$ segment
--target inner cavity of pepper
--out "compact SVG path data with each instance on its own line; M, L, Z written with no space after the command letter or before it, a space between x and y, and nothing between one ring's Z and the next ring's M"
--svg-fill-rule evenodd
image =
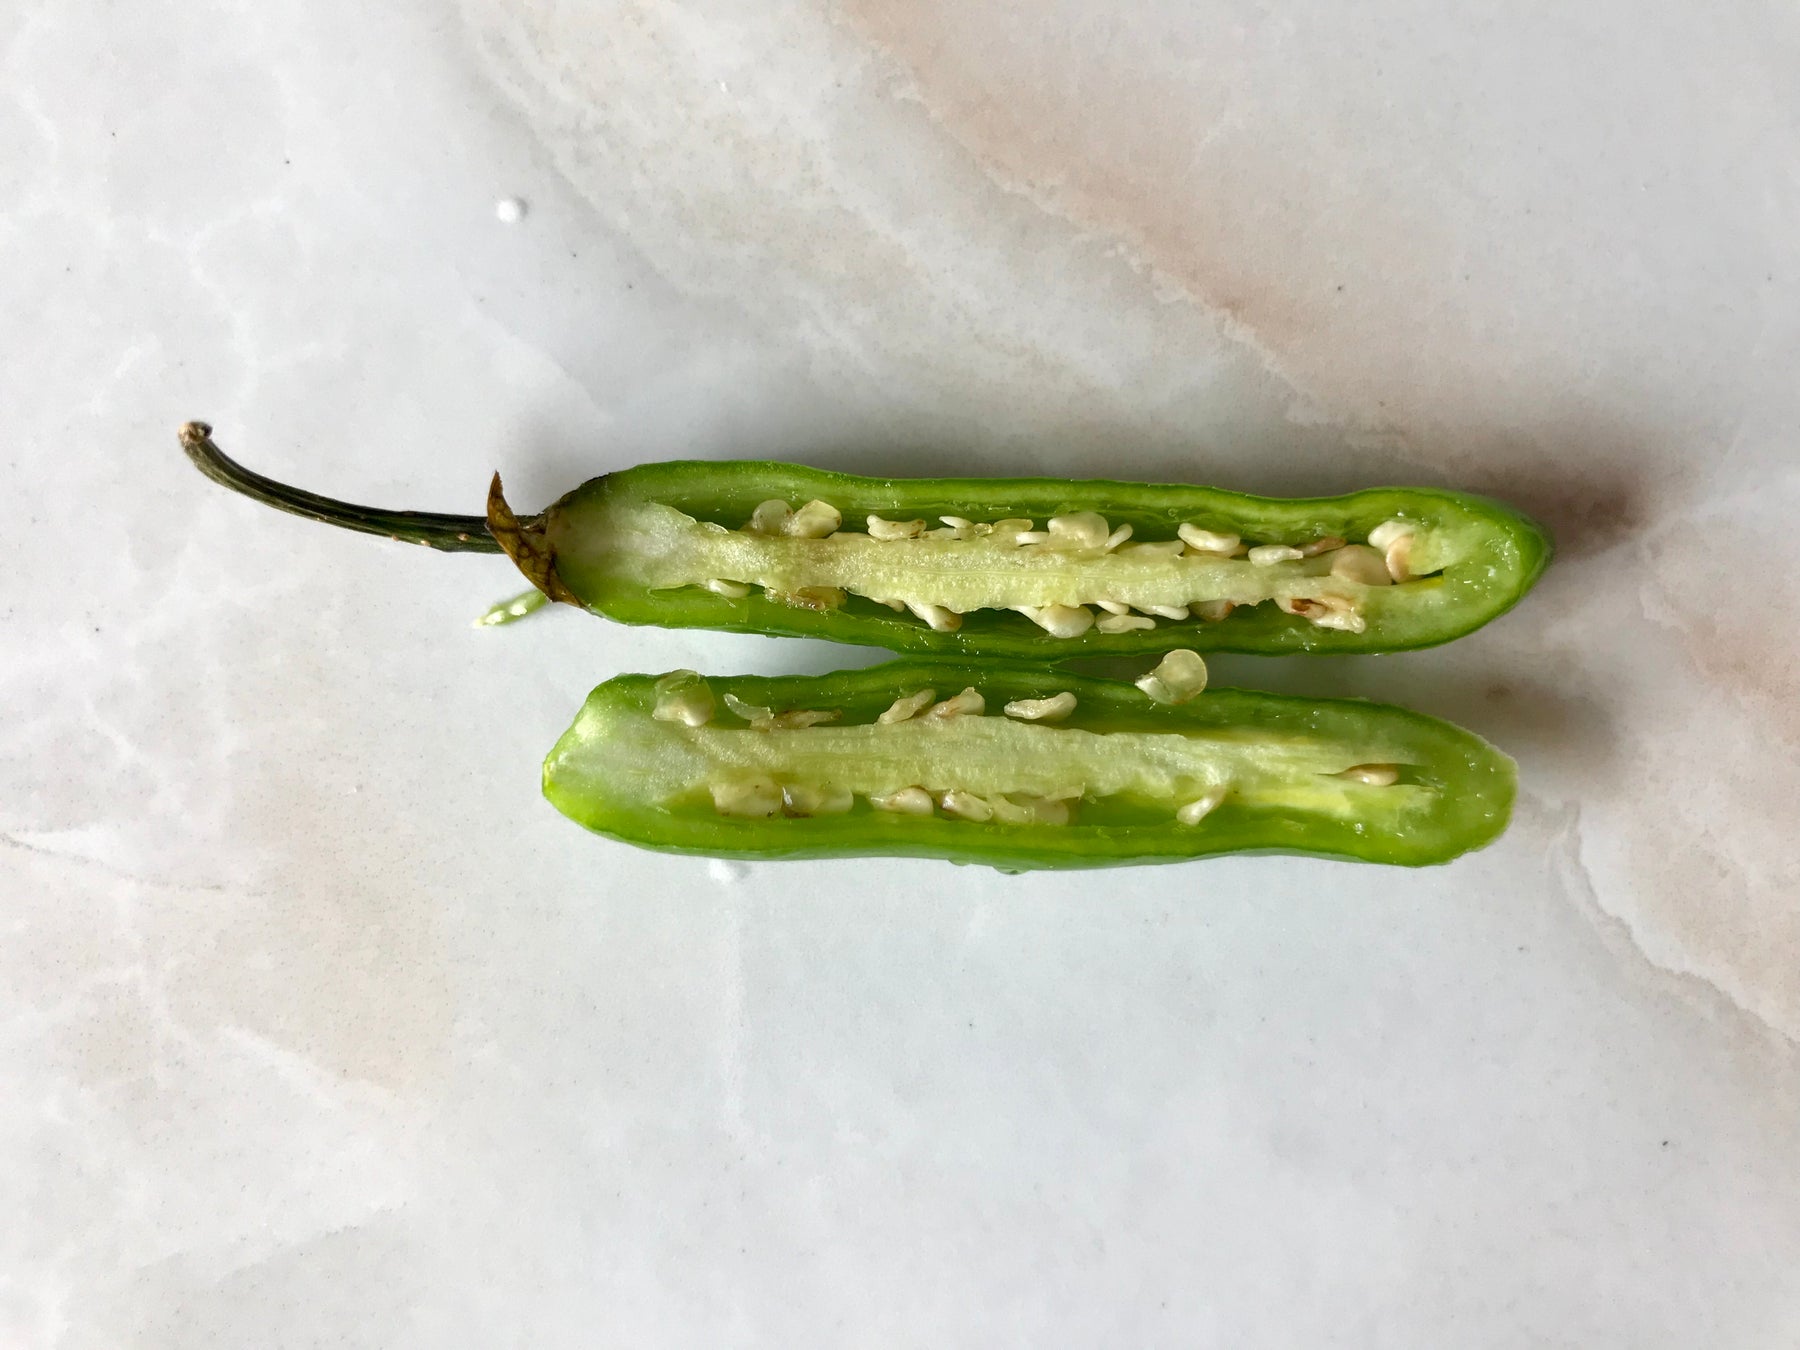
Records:
M1114 526L1098 512L1074 512L1039 522L1023 517L981 521L955 516L903 519L872 515L849 521L831 503L769 500L738 527L698 520L664 504L645 504L644 531L657 586L698 585L735 599L759 587L772 599L800 608L837 610L855 596L908 615L937 631L955 631L968 613L985 610L1017 611L1056 639L1153 629L1164 622L1220 622L1239 607L1270 603L1320 628L1362 633L1370 592L1416 579L1411 563L1422 529L1413 522L1386 520L1358 541L1322 534L1292 542L1259 541L1190 521L1179 525L1174 539L1139 539L1130 524Z
M653 719L665 725L669 743L646 753L640 768L660 780L657 794L668 805L709 806L721 816L747 818L840 816L858 812L947 819L979 824L1062 826L1078 823L1084 806L1127 800L1180 826L1197 827L1223 805L1299 810L1349 819L1366 813L1374 800L1397 812L1426 808L1433 788L1403 779L1407 766L1316 737L1232 729L1206 731L1094 730L1061 724L1077 709L1073 693L1017 700L991 712L980 689L904 691L874 719L848 721L838 709L770 709L727 696L717 704L699 676L679 671L660 682Z

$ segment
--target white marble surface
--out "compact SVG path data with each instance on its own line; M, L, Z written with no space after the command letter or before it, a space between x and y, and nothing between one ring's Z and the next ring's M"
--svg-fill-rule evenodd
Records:
M1 581L0 1345L26 1347L869 1346L1770 1347L1800 1344L1800 715L1800 542L1800 24L1773 1L1489 5L931 0L470 1L367 6L345 0L12 0L0 10L0 373L13 543ZM174 427L199 415L252 464L345 496L464 511L498 466L520 504L539 504L592 472L670 454L777 456L891 472L1098 471L1294 492L1406 479L1487 489L1537 510L1560 535L1560 561L1520 611L1448 650L1364 662L1218 662L1221 680L1390 696L1468 723L1517 755L1525 788L1513 832L1483 855L1420 875L1280 859L1023 880L921 863L730 866L644 855L580 834L537 798L537 762L591 683L622 668L820 669L873 657L817 645L626 630L568 612L481 634L466 621L514 585L504 565L361 540L262 512L198 480L174 448Z

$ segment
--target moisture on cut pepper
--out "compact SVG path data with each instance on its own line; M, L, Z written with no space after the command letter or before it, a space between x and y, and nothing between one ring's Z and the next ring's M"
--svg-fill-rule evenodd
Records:
M1042 479L879 479L758 461L656 463L594 478L535 516L517 517L493 481L486 517L375 510L319 496L257 475L222 454L204 424L191 423L181 433L187 453L208 477L273 506L334 524L454 551L507 552L543 594L630 623L817 637L896 650L1060 660L1080 656L1156 653L1173 647L1252 652L1376 652L1434 645L1470 631L1511 608L1533 584L1550 556L1544 531L1508 507L1468 494L1421 488L1383 488L1324 498L1276 499L1190 486Z
M587 828L646 848L728 857L920 856L1020 870L1170 861L1238 851L1278 851L1411 865L1438 863L1490 842L1506 827L1514 791L1513 762L1472 734L1435 719L1380 704L1208 689L1203 659L1185 648L1171 653L1134 685L1011 663L914 659L820 677L703 677L691 671L617 677L599 686L544 763L544 792L558 809Z

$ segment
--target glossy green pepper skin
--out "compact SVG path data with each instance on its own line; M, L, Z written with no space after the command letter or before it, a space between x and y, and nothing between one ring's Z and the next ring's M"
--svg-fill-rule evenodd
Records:
M868 478L762 461L654 463L594 478L537 515L519 519L493 484L486 518L363 508L279 484L235 464L212 444L209 428L196 422L183 429L182 444L198 467L217 481L281 509L342 526L453 551L506 551L544 594L626 623L812 637L910 652L1059 662L1078 657L1155 654L1177 647L1255 653L1370 653L1424 647L1455 639L1505 612L1529 590L1549 560L1550 544L1542 529L1504 505L1465 494L1427 489L1375 489L1329 498L1274 499L1199 487L1029 478L926 480ZM1394 521L1418 532L1413 580L1356 591L1358 632L1325 626L1270 602L1242 604L1223 618L1156 618L1154 627L1107 633L1107 616L1076 636L1055 637L1003 600L966 609L949 632L867 597L883 589L896 604L928 586L924 571L939 545L922 539L870 548L867 535L770 541L743 530L759 505L774 498L795 506L815 500L831 504L852 533L869 517L924 520L1026 518L1040 529L1054 517L1090 511L1135 535L1119 552L1034 559L1104 597L1126 558L1145 541L1172 541L1183 523L1262 544L1303 545L1331 537L1358 543ZM766 568L825 571L859 547L879 575L823 604L807 603L804 585L785 593L765 580L715 594L694 554L761 549ZM1208 566L1260 581L1308 564L1287 561L1265 570L1237 560L1170 561L1162 570ZM1027 549L1006 558L1016 583Z
M593 831L645 848L746 860L909 855L1013 871L1175 861L1245 851L1282 852L1413 866L1440 863L1492 841L1508 823L1515 785L1513 762L1477 737L1443 722L1387 705L1217 689L1175 706L1155 703L1133 685L1009 663L905 659L876 667L816 677L721 677L704 681L704 721L658 720L658 677L624 674L597 687L544 763L544 794L561 812ZM1059 795L1073 806L1067 824L966 819L947 814L941 793L952 788L1037 802ZM782 790L840 797L831 814L791 814L766 802L749 816L722 814L719 783L771 782ZM985 699L985 715L934 720L928 712L891 727L876 721L896 700L926 689L947 700L967 686ZM834 721L805 729L763 730L724 709L812 709L837 715ZM1003 704L1073 693L1075 711L1056 724L1018 722L1002 713ZM927 814L903 814L871 805L908 782L924 788L940 803ZM1177 819L1181 804L1215 790L1218 804L1191 825ZM1398 782L1374 786L1344 773L1360 766L1398 776Z

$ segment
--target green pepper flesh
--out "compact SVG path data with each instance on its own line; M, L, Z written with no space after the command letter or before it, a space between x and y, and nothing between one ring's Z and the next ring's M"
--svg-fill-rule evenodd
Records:
M577 603L621 622L809 636L909 651L1064 660L1075 657L1160 652L1174 646L1259 653L1388 651L1435 645L1468 632L1508 609L1530 588L1549 558L1548 539L1535 525L1504 506L1469 495L1423 489L1375 489L1333 498L1272 499L1196 487L1037 479L875 480L762 461L654 463L591 480L541 516L542 547L559 583ZM863 517L1043 521L1082 510L1098 512L1112 525L1132 525L1136 543L1172 540L1183 522L1261 543L1303 544L1330 536L1358 542L1383 522L1400 521L1417 530L1415 578L1394 586L1365 586L1325 575L1318 559L1256 566L1240 559L1204 557L1153 558L1130 543L1113 553L1066 554L927 539L884 542L856 532ZM1240 605L1223 619L1159 619L1153 629L1054 638L1022 613L990 606L1084 604L1108 597L1176 606L1220 598ZM762 537L741 529L761 502L773 498L795 503L821 499L841 511L847 532L820 539ZM1365 631L1328 629L1262 600L1326 592L1351 598ZM936 631L911 613L895 613L880 600L919 600L964 610L956 631ZM703 587L711 577L755 586L747 595L720 595ZM804 591L835 587L851 592L832 603L808 606Z
M1213 690L1177 707L1154 704L1132 685L999 662L904 661L822 677L707 679L712 694L758 708L827 710L839 718L828 725L762 731L729 713L695 726L656 718L657 677L626 674L599 686L544 763L544 791L556 808L591 830L655 850L744 858L804 858L879 855L931 857L1017 870L1167 861L1243 851L1277 851L1411 865L1441 862L1490 841L1505 827L1515 787L1512 762L1470 733L1417 714L1380 704ZM966 792L987 799L1074 799L1070 824L987 821L877 811L869 800L907 786ZM853 794L853 804L833 815L745 817L722 814L712 793L722 783L768 780L813 794ZM967 685L983 694L988 715L878 725L877 718L895 699L929 688L945 699ZM1009 701L1046 698L1065 691L1076 694L1076 711L1057 725L1015 721L999 711ZM1377 787L1341 776L1346 769L1373 764L1397 766L1400 781ZM1212 791L1224 799L1194 825L1176 820L1177 807Z

